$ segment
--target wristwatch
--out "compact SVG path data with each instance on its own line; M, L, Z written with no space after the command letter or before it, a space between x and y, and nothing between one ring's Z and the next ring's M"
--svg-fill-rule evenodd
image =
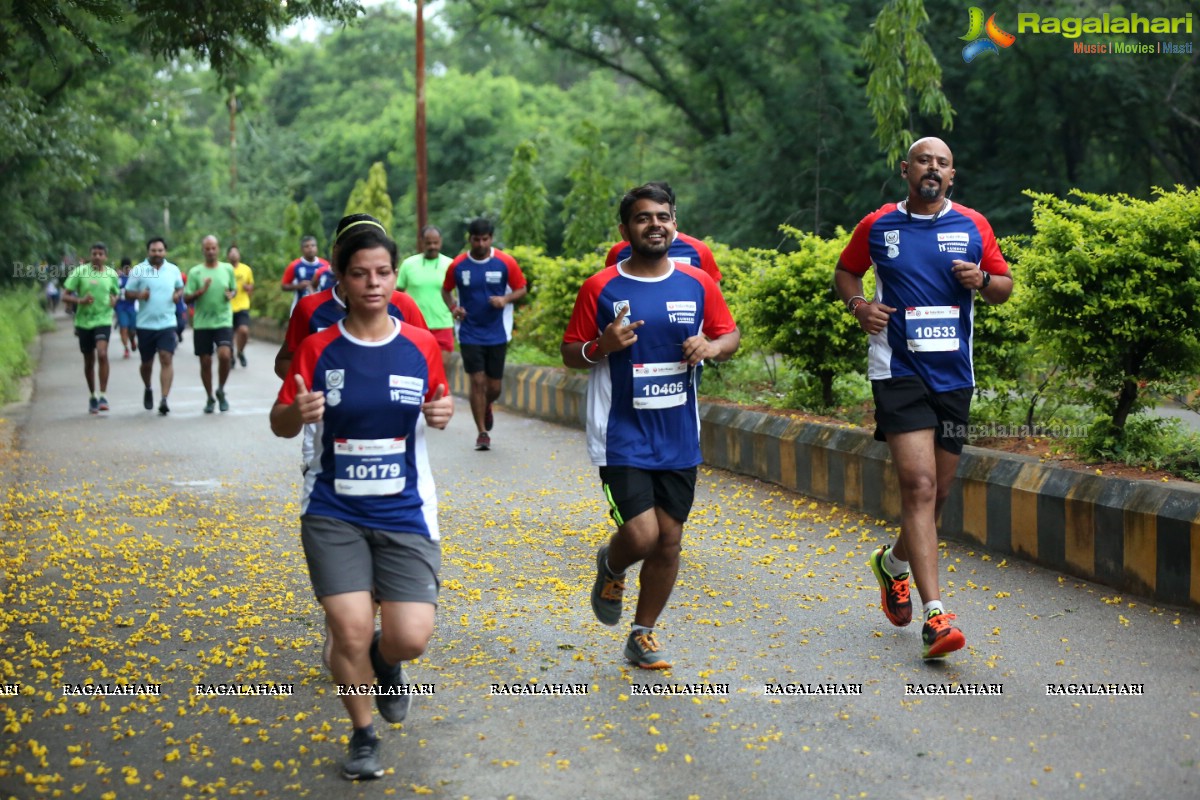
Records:
M982 282L981 289L988 287L991 281L991 273L984 272Z

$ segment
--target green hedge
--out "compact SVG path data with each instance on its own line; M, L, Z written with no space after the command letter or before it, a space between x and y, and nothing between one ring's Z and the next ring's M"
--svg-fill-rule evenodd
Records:
M17 399L20 378L30 374L32 366L26 347L37 335L39 331L53 327L41 303L42 296L38 286L25 288L9 288L0 293L0 402L6 403Z

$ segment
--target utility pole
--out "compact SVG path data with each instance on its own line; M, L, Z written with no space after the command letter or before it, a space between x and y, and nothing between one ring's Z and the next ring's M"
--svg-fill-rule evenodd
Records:
M420 252L423 248L420 231L427 225L427 169L426 146L425 95L425 64L424 41L423 0L416 0L416 101L415 142L417 195L416 199L417 221L416 249Z
M228 103L229 112L230 146L230 199L233 204L231 208L232 233L231 242L236 245L237 237L238 223L236 197L237 173L236 124L237 101L236 96L236 88L231 88Z

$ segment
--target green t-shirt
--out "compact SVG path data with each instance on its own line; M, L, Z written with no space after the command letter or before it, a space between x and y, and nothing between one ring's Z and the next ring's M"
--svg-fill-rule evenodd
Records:
M113 316L113 309L109 299L120 295L120 276L113 268L106 266L99 270L88 263L75 267L64 283L64 288L82 298L90 296L95 302L77 305L74 324L76 328L89 329L105 326L111 327Z
M207 291L194 300L195 313L192 326L199 330L208 330L232 327L233 317L229 299L225 297L225 292L235 290L237 286L232 265L227 262L218 262L216 267L210 268L203 264L198 264L189 270L187 281L187 292L191 293L199 290L207 279L211 279L211 283Z
M453 328L453 318L442 296L442 289L447 270L453 259L441 253L435 260L426 259L422 252L404 260L400 265L397 278L397 288L408 293L413 299L422 313L430 330Z

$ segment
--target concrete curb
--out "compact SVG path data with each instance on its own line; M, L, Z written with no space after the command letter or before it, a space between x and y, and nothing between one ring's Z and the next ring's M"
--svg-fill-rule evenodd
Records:
M960 464L958 478L943 512L942 527L945 535L1069 574L1168 603L1200 608L1200 485L1183 482L1158 483L1097 476L1039 463L1035 458L967 446ZM894 522L900 517L899 489L885 444L874 441L871 431L813 423L717 404L701 403L701 438L706 464L775 483L815 498L830 501ZM584 425L586 375L565 369L510 365L506 369L500 406L557 423L580 427ZM456 352L445 360L453 393L466 396L468 383ZM252 335L263 340L282 341L283 329L269 320L257 320Z
M1191 483L1138 481L1092 475L1040 463L1038 459L967 446L960 464L958 478L943 511L942 527L947 536L1106 585L1173 604L1200 607L1200 486ZM871 431L808 422L724 405L701 403L701 438L706 464L769 481L812 497L844 505L895 522L900 516L899 489L886 444L874 441ZM499 404L508 409L574 427L584 425L586 375L563 369L508 365ZM446 362L453 393L465 396L468 384L456 352Z

